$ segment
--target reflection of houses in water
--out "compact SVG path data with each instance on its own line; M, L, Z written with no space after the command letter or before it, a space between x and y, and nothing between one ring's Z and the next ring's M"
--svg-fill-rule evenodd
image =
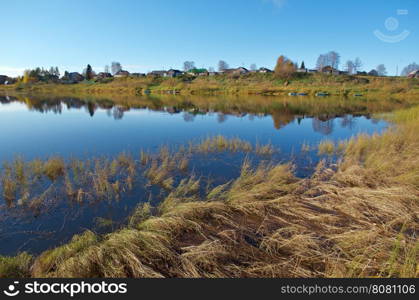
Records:
M312 123L313 130L316 132L318 132L324 135L329 135L333 132L334 126L334 120L335 116L331 117L327 117L323 116L321 117L317 117L313 118Z
M223 123L227 120L228 116L225 114L220 112L220 113L217 114L217 122L219 123Z
M163 111L164 111L170 114L178 114L182 111L180 110L176 107L172 106L169 107L163 107Z
M351 130L353 130L356 124L356 118L352 115L347 115L343 116L340 123L342 128L347 128Z
M196 115L189 112L184 112L183 114L183 118L185 122L193 122L195 119Z

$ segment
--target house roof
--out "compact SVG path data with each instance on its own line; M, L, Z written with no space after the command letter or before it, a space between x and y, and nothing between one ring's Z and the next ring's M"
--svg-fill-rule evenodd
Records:
M165 74L168 72L164 70L157 71L159 70L150 72L150 74L157 74L155 75L161 74Z
M194 74L199 73L204 73L208 72L208 70L204 68L199 68L201 69L196 68L194 69L192 69L187 72L192 73L196 73Z
M129 72L124 70L122 70L118 71L115 75L129 75L130 73Z
M326 66L322 68L321 67L321 71L339 71L331 66Z

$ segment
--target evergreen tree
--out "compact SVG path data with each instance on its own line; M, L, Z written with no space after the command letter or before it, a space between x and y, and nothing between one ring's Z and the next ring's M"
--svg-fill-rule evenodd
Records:
M93 79L93 72L92 68L90 64L88 64L86 69L86 73L85 78L86 76L86 80L90 80Z
M301 69L306 69L304 61L303 60L300 68Z

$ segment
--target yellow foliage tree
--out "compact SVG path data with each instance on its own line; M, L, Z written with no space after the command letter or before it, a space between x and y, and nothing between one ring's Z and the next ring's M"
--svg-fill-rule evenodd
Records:
M282 55L278 58L277 63L275 69L275 75L281 78L287 78L291 77L296 70L296 68L293 62L284 56Z

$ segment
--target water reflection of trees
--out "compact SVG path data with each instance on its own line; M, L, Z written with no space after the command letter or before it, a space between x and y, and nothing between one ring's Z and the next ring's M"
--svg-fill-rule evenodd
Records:
M341 117L340 125L344 128L353 129L356 124L356 118L348 113L352 106L342 108L340 104L335 108L332 101L326 108L327 114L319 113L318 103L314 106L308 99L306 103L285 102L276 103L267 97L253 102L245 97L239 99L235 102L228 100L222 101L199 99L191 99L179 96L177 98L139 97L122 104L108 99L89 99L83 100L78 98L68 97L49 98L41 97L18 97L0 96L0 103L22 102L31 110L43 113L52 112L56 114L61 114L65 106L67 110L75 109L79 110L84 108L89 115L93 118L98 109L105 110L108 116L118 120L123 119L125 112L131 109L146 109L174 114L182 114L184 122L193 122L197 115L216 113L217 122L222 123L226 122L231 115L240 118L248 116L251 121L256 117L261 118L272 116L274 127L279 130L296 120L300 125L303 119L312 118L312 126L315 131L325 135L331 134L334 129L334 118ZM359 110L359 104L353 108ZM346 113L339 113L343 108ZM362 107L362 111L367 109ZM261 102L260 106L257 101Z
M324 135L329 135L333 132L334 126L334 119L322 120L319 118L313 118L312 121L312 126L314 131L320 133Z

